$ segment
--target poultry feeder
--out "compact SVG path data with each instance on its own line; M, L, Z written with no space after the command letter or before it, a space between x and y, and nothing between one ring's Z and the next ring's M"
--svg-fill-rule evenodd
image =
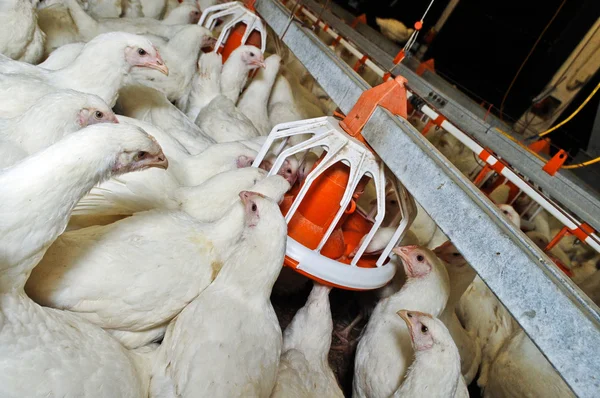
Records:
M342 121L330 116L279 124L274 127L254 161L253 167L258 167L269 152L277 156L268 174L275 174L287 157L295 156L304 163L309 151L320 156L302 181L297 181L282 201L281 208L288 225L288 233L285 265L310 278L330 286L351 290L368 290L378 288L389 282L397 269L390 259L391 250L405 235L416 215L416 206L412 198L394 176L386 172L385 164L366 143L360 132L378 105L400 116L406 117L406 95L404 78L398 77L364 92L350 113ZM387 238L378 245L380 252L365 252L381 227L387 227ZM310 137L296 143L301 137ZM369 190L375 194L369 198Z
M246 6L240 2L230 2L209 7L204 10L198 24L212 31L216 28L217 24L221 21L223 25L215 45L215 51L222 55L223 62L225 62L229 56L235 49L244 44L257 46L264 53L266 46L266 29L264 24L260 17L254 12L253 1L249 1Z

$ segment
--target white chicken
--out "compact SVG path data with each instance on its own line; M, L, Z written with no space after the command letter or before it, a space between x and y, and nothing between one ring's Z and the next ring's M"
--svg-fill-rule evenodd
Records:
M281 58L277 55L271 55L265 61L265 67L258 72L241 96L237 104L238 109L247 117L250 119L258 131L262 135L268 135L272 127L269 118L267 107L272 88L279 70Z
M97 95L111 106L115 103L119 89L124 83L131 69L135 67L156 69L162 73L168 74L168 69L150 41L140 36L120 32L102 35L88 43L78 57L69 65L59 70L51 71L24 63L11 60L0 55L0 90L3 100L0 106L0 117L12 117L24 112L38 99L44 95L59 89L69 89Z
M576 397L557 372L524 332L520 330L515 332L499 351L489 370L488 382L484 390L483 398L502 397Z
M191 120L195 120L202 109L204 109L213 99L221 94L221 87L222 59L221 55L215 52L208 52L200 55L198 62L198 73L195 74L192 80L192 84L188 100L186 104L185 113Z
M222 69L221 80L221 93L228 98L236 105L239 97L247 82L249 72L260 67L265 68L263 53L257 47L248 45L243 45L234 50L224 64Z
M38 64L39 67L49 70L57 70L65 67L75 60L84 48L85 43L81 42L66 44L58 48L51 53L42 63Z
M108 105L97 96L69 90L60 90L41 97L34 105L21 115L13 118L5 119L0 119L0 137L15 143L28 154L33 154L53 144L66 135L89 125L100 123L117 123L116 117Z
M0 4L0 24L1 28L0 37L0 53L5 55L13 59L35 64L39 62L43 54L44 46L46 35L39 27L37 21L37 14L35 9L29 0L3 0Z
M415 357L414 361L407 371L405 379L400 387L392 396L396 398L408 398L418 396L426 392L428 397L469 397L467 387L461 375L460 366L460 355L450 333L444 323L428 314L415 311L402 310L397 313L405 322L408 327Z
M55 4L46 8L38 9L38 25L46 35L43 56L47 57L56 49L64 45L81 41L77 28L69 11L63 4Z
M191 25L185 27L178 32L168 41L155 36L148 36L163 58L164 62L169 68L169 75L158 75L152 71L141 69L132 71L132 77L143 84L163 92L171 102L177 104L180 109L186 109L179 104L186 100L189 93L192 80L196 73L198 57L201 49L213 41L211 32L204 28L197 25Z
M243 114L230 99L221 94L221 56L214 53L208 53L202 55L198 65L199 72L194 79L187 108L187 115L195 120L196 125L217 142L224 142L253 139L260 136L258 131L250 119Z
M185 25L173 25L151 18L105 18L95 19L86 13L77 0L46 0L50 3L65 4L77 29L79 34L79 40L84 41L89 41L102 33L115 32L127 32L135 34L151 34L164 37L168 39L172 38Z
M148 18L161 19L164 15L166 11L167 5L167 0L139 0L141 4L142 11L144 16Z
M280 74L277 77L269 98L268 109L269 120L271 128L277 124L300 120L305 118L301 113L292 94L292 89L290 83L284 76Z
M344 397L336 378L328 362L328 355L331 344L333 325L329 299L330 287L325 286L315 283L305 305L295 315L292 321L283 334L283 344L276 384L271 394L271 398L306 397L321 397L325 398Z
M89 127L70 135L48 148L0 172L0 227L2 238L0 242L0 314L3 324L0 333L0 395L13 397L72 396L116 396L139 397L147 396L147 383L133 359L118 343L104 332L72 314L41 307L26 296L23 289L31 271L37 264L48 247L65 228L73 205L95 184L113 175L153 167L167 167L167 162L159 145L141 129L131 126L104 124ZM27 203L27 211L23 211L23 203Z
M193 187L201 184L220 173L250 166L256 154L253 150L240 143L228 143L210 146L206 151L192 157L181 151L172 152L165 148L168 157L172 154L171 160L172 166L168 172L159 174L151 170L133 175L124 176L107 181L91 191L89 195L82 199L75 209L73 213L79 216L100 216L129 215L142 211L158 208L171 208L179 206L178 192L180 187ZM148 131L159 131L149 127ZM134 123L140 126L146 125L141 123ZM159 142L165 142L159 138Z
M250 396L265 397L269 396L276 382L282 343L281 329L269 298L274 283L281 269L285 253L287 226L277 204L259 194L245 191L240 193L245 209L245 225L239 248L225 262L221 271L213 283L182 311L175 321L170 324L158 353L151 379L150 396L155 397L182 395L191 397L207 396Z
M353 397L389 397L398 389L411 362L412 352L408 328L395 312L407 308L429 313L437 316L444 310L450 291L449 280L444 264L430 250L416 246L408 246L393 249L401 257L407 277L407 281L400 291L380 301L373 312L358 344L355 361L353 387Z
M120 16L131 18L143 17L144 16L142 7L141 0L121 0L122 8L122 15Z
M167 13L162 21L163 24L170 25L197 24L201 16L200 10L198 6L195 2L189 2L187 3L181 3L175 8L171 10Z
M77 313L91 322L111 332L127 347L132 348L143 346L162 336L167 323L174 317L215 279L226 259L239 248L239 240L244 224L244 209L239 202L229 206L235 199L231 198L215 210L222 213L224 208L230 207L223 217L211 223L203 223L195 217L194 210L199 208L201 216L207 213L202 209L211 200L211 192L201 185L184 193L180 209L146 211L105 226L96 226L65 233L50 247L44 258L35 269L26 286L27 293L40 304ZM278 201L289 188L289 184L278 175L260 185ZM222 180L222 184L236 184L236 192L265 175L255 169L240 182L238 177L230 181ZM100 278L100 275L119 275L119 278Z
M433 251L440 259L444 261L448 272L451 287L450 294L446 307L439 318L447 327L459 351L460 357L461 371L466 383L469 385L476 375L480 365L482 353L480 344L477 336L474 331L468 332L460 322L456 314L456 308L461 297L477 275L474 269L469 265L461 254L457 250L451 242L447 242Z
M78 0L80 4L83 3L85 10L88 14L94 18L118 18L122 15L123 11L123 0Z
M0 137L0 170L6 168L15 164L21 160L27 157L29 154L23 150L20 146L9 140L6 140Z
M119 98L116 109L118 113L150 123L160 128L181 143L190 154L197 154L203 151L215 141L203 131L181 111L167 99L165 95L157 90L149 87L139 85L123 87L119 93Z
M410 37L415 30L412 28L408 28L401 22L395 19L387 18L376 18L376 23L379 27L383 35L389 39L402 44L406 42Z

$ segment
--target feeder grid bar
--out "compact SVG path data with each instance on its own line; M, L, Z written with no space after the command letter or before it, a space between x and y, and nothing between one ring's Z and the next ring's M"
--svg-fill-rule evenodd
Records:
M363 131L364 137L408 190L452 241L485 282L511 313L577 395L581 397L596 397L600 387L600 381L596 376L600 371L600 317L596 306L521 231L510 223L495 206L416 130L406 121L378 107ZM363 91L369 87L349 66L339 59L309 30L292 22L282 40L303 64L343 112L348 113ZM285 31L289 21L290 12L281 4L272 0L258 0L256 6L258 12L279 36Z
M370 59L384 70L389 70L394 75L401 75L406 78L408 87L431 107L444 116L459 128L493 151L521 174L527 177L547 194L585 221L596 230L600 230L600 198L596 192L587 187L568 170L560 170L556 175L551 176L541 169L545 163L507 137L497 132L495 128L511 133L512 129L493 115L487 114L487 110L477 104L438 75L427 70L420 76L415 73L418 62L410 57L396 66L393 61L394 56L380 48L326 9L321 13L322 5L312 0L302 0L302 4L313 12L319 14L322 21L327 24L355 46L361 52L368 55ZM363 27L372 37L378 33L370 28ZM439 99L435 102L431 100L435 95Z

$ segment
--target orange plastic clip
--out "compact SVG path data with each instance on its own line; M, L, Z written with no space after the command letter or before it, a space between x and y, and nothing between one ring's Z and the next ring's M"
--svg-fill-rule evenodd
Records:
M498 158L495 164L491 165L487 164L491 169L495 171L496 173L501 174L502 170L506 167L505 163L499 159ZM484 148L478 156L479 158L485 162L487 162L487 160L491 155L492 157L492 151L488 148Z
M383 79L384 82L387 82L390 78L391 77L392 77L391 73L388 71L389 72L385 72L382 79Z
M481 170L473 181L473 185L479 186L483 181L487 175L489 173L494 170L490 167L490 166L486 164Z
M404 59L405 55L404 49L403 49L398 52L398 53L395 57L393 61L394 64L398 64L399 63Z
M433 121L433 120L430 119L426 124L421 132L424 136L427 135L427 134L431 128L435 125Z
M350 135L366 143L360 133L367 122L378 105L397 115L407 119L407 103L405 83L406 79L399 75L395 79L388 81L363 92L352 109L344 119L340 122L340 126Z
M582 223L579 227L575 229L570 231L571 233L577 237L580 241L584 242L589 236L595 232L595 230L589 225L585 223Z
M364 65L368 57L367 55L363 55L363 57L357 61L353 67L353 70L357 72L359 72L358 71L362 65Z
M337 109L333 111L333 116L338 119L341 120L343 120L346 116L338 107Z
M434 59L432 58L428 60L424 62L423 62L418 66L416 71L417 75L421 76L426 72L424 71L428 70L432 72L435 73L435 70Z
M357 27L359 23L366 24L367 24L366 16L364 13L354 19L351 23L350 25L352 28L356 28Z
M339 34L334 40L331 45L334 48L338 47L337 46L340 42L342 38L341 34L340 36Z
M532 151L536 153L540 153L549 154L550 148L550 140L546 138L543 138L528 145L528 148L532 150Z
M544 250L544 251L548 251L554 248L559 241L566 235L571 232L568 230L570 229L565 226L556 234L548 244Z
M565 151L561 149L558 153L551 158L542 169L547 173L553 177L562 166L567 159L567 155Z
M251 11L255 11L255 7L256 0L247 0L245 4L245 7Z

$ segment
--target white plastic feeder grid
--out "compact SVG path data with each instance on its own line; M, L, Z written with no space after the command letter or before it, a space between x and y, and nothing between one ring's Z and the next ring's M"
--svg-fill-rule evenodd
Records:
M253 163L253 167L258 167L276 142L281 140L278 147L273 151L277 157L268 175L275 175L287 157L305 153L312 149L323 149L327 152L322 160L308 175L286 216L286 222L289 223L315 180L326 170L341 161L349 167L349 181L339 205L339 209L316 249L311 250L288 236L286 255L298 262L297 268L311 275L336 285L363 290L379 288L389 282L395 274L395 264L386 261L390 256L392 248L404 237L416 215L416 207L412 198L402 186L397 184L395 177L388 179L389 187L388 193L396 197L399 208L389 225L394 225L399 222L397 229L377 260L376 264L377 268L359 268L357 264L383 222L386 214L386 184L385 165L376 155L361 142L345 133L336 118L329 116L280 124L274 127ZM348 206L360 180L365 175L370 176L375 187L376 205L368 212L356 207L373 225L358 247L350 265L333 260L320 254L322 249L331 235ZM289 137L311 134L309 139L292 146L286 147Z
M204 10L198 23L201 26L213 31L219 20L224 21L224 23L216 43L214 51L217 51L227 40L232 30L238 23L242 23L246 25L246 29L242 38L242 44L246 43L250 35L254 30L261 34L261 52L264 52L266 48L266 40L267 34L265 25L259 16L245 7L241 2L229 2L227 3L219 4L209 7Z

